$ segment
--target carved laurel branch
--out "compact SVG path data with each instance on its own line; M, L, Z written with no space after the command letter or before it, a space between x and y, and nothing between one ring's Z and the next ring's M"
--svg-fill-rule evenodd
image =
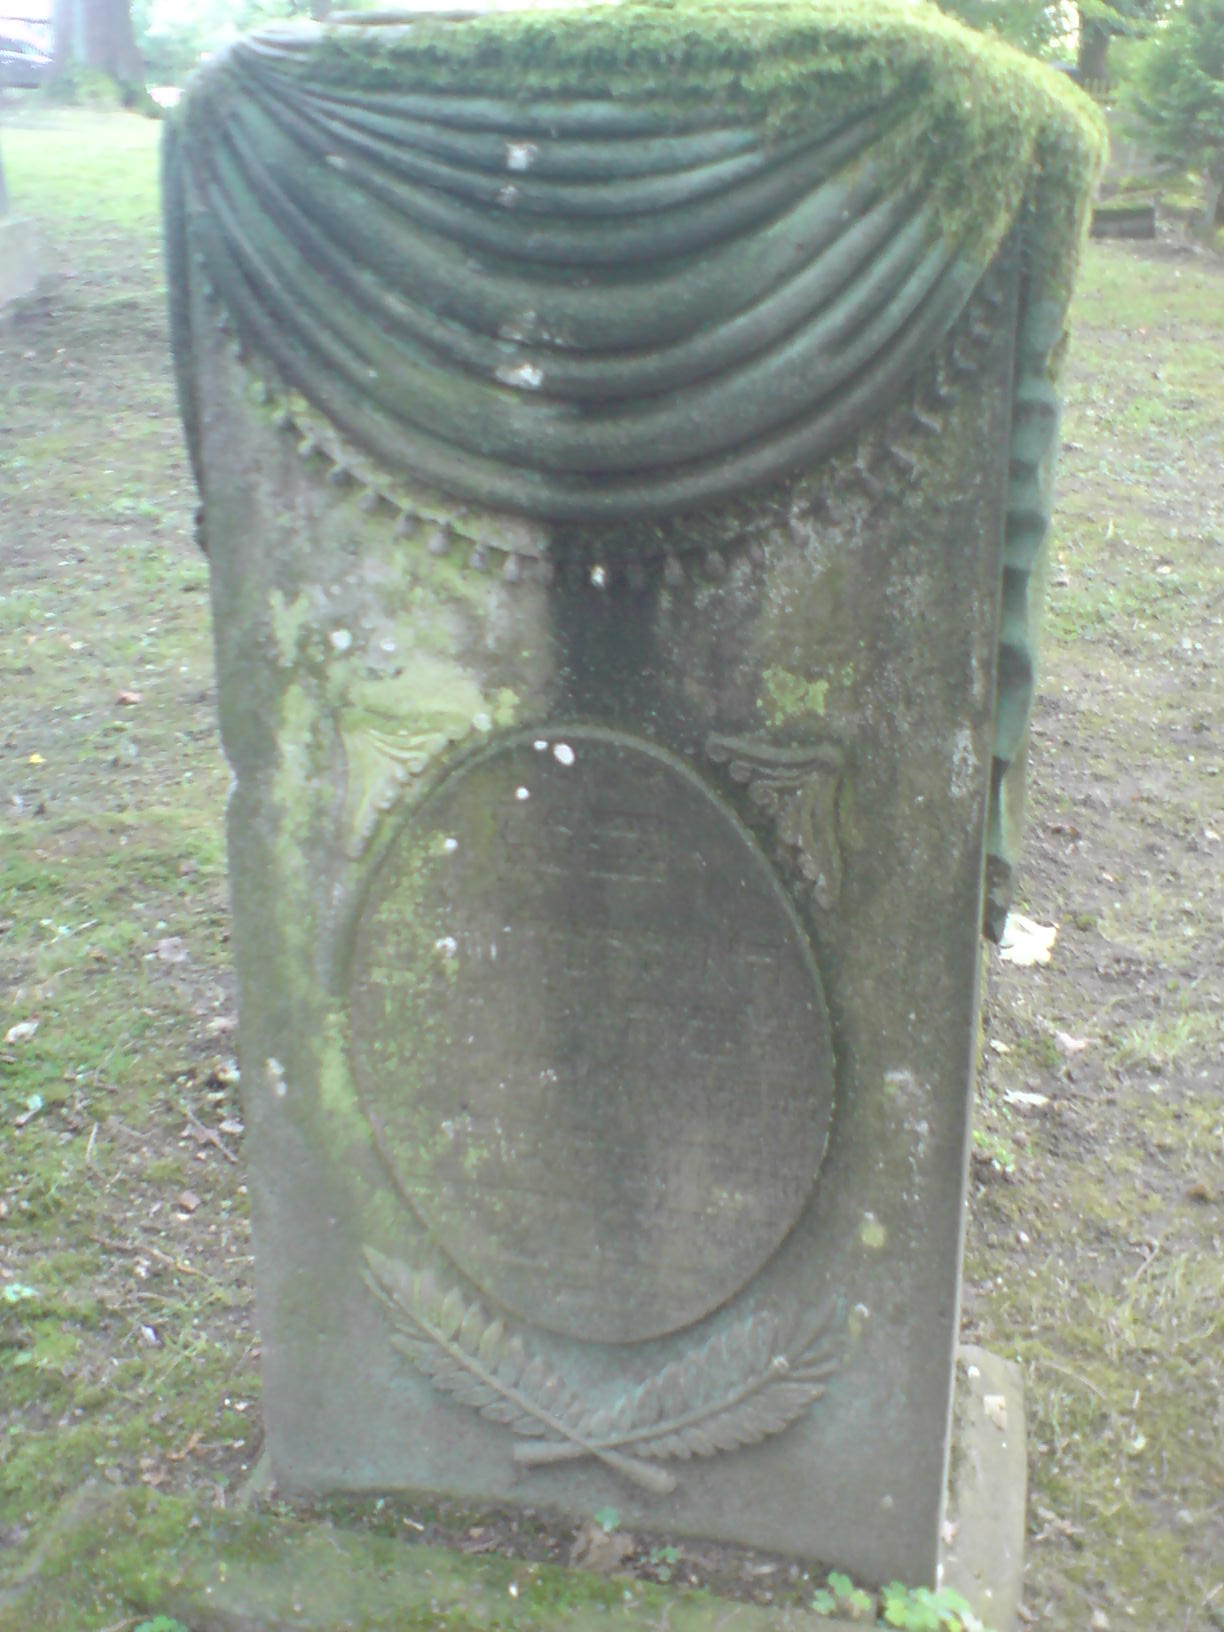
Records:
M416 1271L365 1246L366 1283L390 1311L398 1329L392 1341L440 1389L523 1438L514 1448L515 1461L529 1467L593 1457L655 1495L674 1491L677 1478L655 1462L705 1457L756 1443L785 1429L825 1392L824 1381L837 1366L828 1332L830 1310L815 1313L801 1328L796 1311L759 1311L714 1336L625 1394L614 1407L591 1408L565 1379L476 1301L467 1301L458 1289L444 1287L430 1270Z

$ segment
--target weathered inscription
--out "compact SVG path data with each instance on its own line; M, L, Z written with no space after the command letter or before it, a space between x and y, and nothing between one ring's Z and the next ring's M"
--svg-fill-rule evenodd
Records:
M832 1057L817 973L799 923L759 849L719 800L676 758L606 731L582 728L510 739L450 775L406 824L379 870L357 936L351 975L354 1075L396 1185L446 1252L489 1298L529 1321L571 1336L609 1342L642 1340L687 1326L735 1294L779 1245L804 1207L824 1152L832 1104Z

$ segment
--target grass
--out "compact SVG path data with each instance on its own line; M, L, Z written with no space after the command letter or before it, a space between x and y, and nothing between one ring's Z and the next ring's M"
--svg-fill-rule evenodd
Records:
M222 806L227 779L212 723L206 567L191 545L191 490L167 371L156 201L157 125L132 115L31 113L3 134L12 206L37 218L55 277L44 303L3 335L5 578L0 603L0 686L18 705L7 712L0 762L4 841L0 856L0 985L6 994L0 1032L38 1022L26 1039L0 1047L1 1285L29 1293L0 1304L0 1530L19 1558L46 1533L58 1504L86 1480L175 1486L222 1503L256 1447L246 1409L259 1391L249 1331L250 1236L240 1172L194 1131L238 1115L230 1058L233 999L227 971ZM187 957L169 964L158 951L177 936Z
M1224 601L1224 378L1217 367L1224 330L1221 266L1207 257L1102 244L1089 251L1077 298L1041 700L1034 730L1034 789L1024 864L1025 911L1063 927L1049 971L990 970L985 1028L1010 1051L984 1050L980 1137L1009 1140L1018 1158L1008 1178L981 1160L967 1255L969 1328L1018 1360L1025 1368L1030 1431L1031 1533L1025 1597L1040 1626L1079 1628L1100 1614L1116 1627L1211 1628L1224 1612L1224 1410L1221 1406L1224 1275L1219 1248L1224 1186L1224 1112L1220 1110L1222 939L1217 890L1222 806L1217 756L1224 716L1216 684ZM1020 1110L1006 1098L1015 1089L1045 1095L1044 1106Z
M0 730L0 1033L34 1025L0 1053L0 1568L40 1575L15 1624L0 1588L0 1628L125 1629L158 1607L190 1545L254 1545L232 1508L261 1436L247 1207L240 1144L222 832L228 773L216 742L205 564L192 543L194 498L174 413L156 232L156 125L132 114L50 113L22 104L2 135L13 205L38 219L55 277L45 298L0 338L0 493L7 557L0 592L0 687L12 701ZM1224 1601L1224 1117L1219 1098L1224 964L1218 881L1224 842L1219 666L1224 615L1224 278L1209 258L1102 243L1089 250L1078 299L1021 905L1061 931L1050 966L989 969L984 1048L965 1292L965 1333L1019 1359L1026 1374L1030 1443L1029 1610L1042 1628L1209 1629ZM83 1482L122 1487L103 1522L70 1505Z

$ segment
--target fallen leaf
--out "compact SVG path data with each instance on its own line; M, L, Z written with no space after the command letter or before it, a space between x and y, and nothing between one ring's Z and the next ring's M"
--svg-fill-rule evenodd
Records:
M1089 1047L1089 1040L1077 1038L1064 1031L1057 1030L1054 1035L1056 1044L1062 1052L1068 1055L1074 1055Z
M29 754L27 762L28 764L37 766L45 763L44 757L38 752Z
M1210 1202L1214 1199L1213 1194L1206 1182L1200 1179L1188 1186L1186 1193L1188 1199L1203 1202Z
M235 1136L241 1135L244 1131L244 1123L233 1118L227 1118L219 1123L219 1132Z
M1002 1041L997 1039L989 1039L989 1046L993 1051L1001 1055L1007 1055L1011 1053L1011 1046Z
M1110 1623L1107 1615L1103 1609L1095 1609L1090 1620L1091 1632L1110 1632Z
M1001 959L1022 967L1050 963L1052 948L1057 937L1058 927L1043 925L1022 915L1013 913L1008 915L999 949Z
M1049 1096L1040 1093L1021 1090L1005 1090L1004 1099L1006 1103L1017 1105L1028 1108L1039 1108L1049 1103Z
M632 1537L620 1532L608 1531L588 1520L579 1530L574 1538L569 1561L571 1565L604 1573L611 1573L624 1563L635 1548Z
M36 1033L39 1027L40 1021L36 1018L13 1024L6 1033L4 1040L6 1044L13 1044L26 1041Z
M183 1190L176 1199L176 1205L184 1212L190 1214L197 1210L200 1205L200 1199L192 1190Z
M159 960L171 964L177 964L186 961L188 954L184 941L180 936L165 937L157 943L156 954Z
M117 694L116 703L121 706L134 706L143 702L142 693L134 690L122 690Z
M998 1430L1006 1432L1007 1424L1007 1407L1006 1396L1002 1394L984 1394L982 1401L984 1410L987 1417Z
M192 1433L179 1451L167 1453L167 1461L182 1461L201 1445L202 1433L197 1430Z
M478 1555L492 1551L496 1545L496 1537L481 1527L476 1527L469 1531L459 1544L459 1549L462 1553L470 1555Z
M43 1109L44 1102L40 1094L35 1093L28 1096L26 1103L26 1110L14 1118L14 1125L19 1128L25 1126L37 1113Z

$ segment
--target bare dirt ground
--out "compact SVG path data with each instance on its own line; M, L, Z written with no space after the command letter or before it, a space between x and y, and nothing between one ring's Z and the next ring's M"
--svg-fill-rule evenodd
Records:
M222 816L227 779L214 728L206 566L191 540L194 497L174 413L156 232L156 127L127 114L47 114L20 103L2 134L13 205L41 221L51 276L46 295L0 335L0 992L0 1580L36 1558L59 1506L87 1479L186 1496L194 1513L228 1511L261 1443L260 1401L227 932ZM1224 653L1224 267L1174 246L1093 245L1077 295L1041 703L1036 715L1022 911L1059 930L1049 965L1019 968L989 957L965 1299L965 1335L1021 1360L1027 1384L1031 1492L1026 1616L1054 1632L1224 1627L1224 929L1220 876L1224 845L1224 694L1215 671ZM629 1538L617 1565L653 1579L714 1579L757 1597L809 1594L807 1578L753 1564L736 1583L697 1549ZM407 1528L480 1552L503 1546L568 1559L572 1534L424 1509ZM132 1628L143 1597L118 1566L76 1586L46 1627Z

